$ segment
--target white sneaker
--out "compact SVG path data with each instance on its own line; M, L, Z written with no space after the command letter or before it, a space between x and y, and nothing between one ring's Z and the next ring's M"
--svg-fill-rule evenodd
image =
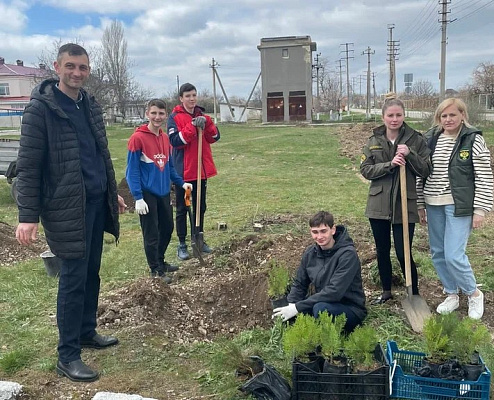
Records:
M443 314L450 313L455 310L459 307L459 296L456 294L449 294L443 302L439 304L436 310L439 314Z
M472 296L474 295L468 297L468 316L473 319L481 319L483 315L484 311L484 295L478 288L477 290L479 291L480 295L476 297Z

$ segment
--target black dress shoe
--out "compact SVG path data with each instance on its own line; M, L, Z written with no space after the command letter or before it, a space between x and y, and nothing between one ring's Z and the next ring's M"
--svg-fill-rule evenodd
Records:
M383 297L384 296L379 296L379 297L371 301L370 305L376 305L383 304L389 300L393 299L393 296Z
M80 338L80 344L81 348L88 348L101 349L109 347L118 344L118 339L114 337L97 334L91 338Z
M77 382L93 382L99 378L99 373L91 369L79 359L68 363L64 363L60 361L57 362L56 371L59 376L65 376L72 381Z

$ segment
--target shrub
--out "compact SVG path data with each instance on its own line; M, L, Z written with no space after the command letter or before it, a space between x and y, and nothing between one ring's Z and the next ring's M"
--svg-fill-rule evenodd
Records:
M285 264L279 264L275 261L271 260L270 264L271 268L268 274L268 296L271 298L278 298L286 295L289 286L290 280L290 274Z

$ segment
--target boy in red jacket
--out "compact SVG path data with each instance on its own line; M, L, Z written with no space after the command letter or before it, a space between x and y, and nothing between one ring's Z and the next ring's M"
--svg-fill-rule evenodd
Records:
M173 160L177 173L187 182L193 185L192 202L194 209L194 216L197 211L195 194L196 194L198 162L198 127L203 129L202 143L201 178L200 221L199 232L203 232L204 220L204 214L206 210L206 201L207 179L217 174L210 145L220 139L220 134L210 117L204 114L204 108L197 105L197 91L194 85L186 83L180 87L179 92L181 104L174 108L168 119L168 133L170 142L173 147ZM179 242L177 255L180 260L187 260L190 256L186 245L187 227L187 211L184 200L185 190L177 184L176 191L176 225ZM210 254L211 250L205 242L202 251Z
M166 105L161 99L153 99L147 104L146 116L149 120L149 124L139 126L129 139L126 178L130 190L135 200L135 211L139 214L144 243L144 248L148 264L151 271L151 276L163 278L167 284L172 280L165 274L179 269L163 260L173 231L173 216L170 198L171 181L184 190L193 186L185 182L176 171L171 156L171 148L168 136L160 129L166 118Z

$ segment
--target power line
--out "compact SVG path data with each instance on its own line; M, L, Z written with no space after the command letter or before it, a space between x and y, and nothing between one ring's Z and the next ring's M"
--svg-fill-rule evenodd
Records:
M476 13L481 10L485 8L490 4L494 3L494 0L492 0L482 6L478 7L478 8L468 14L461 16L460 16L454 21L451 22L457 22L461 20L462 21L468 18Z

